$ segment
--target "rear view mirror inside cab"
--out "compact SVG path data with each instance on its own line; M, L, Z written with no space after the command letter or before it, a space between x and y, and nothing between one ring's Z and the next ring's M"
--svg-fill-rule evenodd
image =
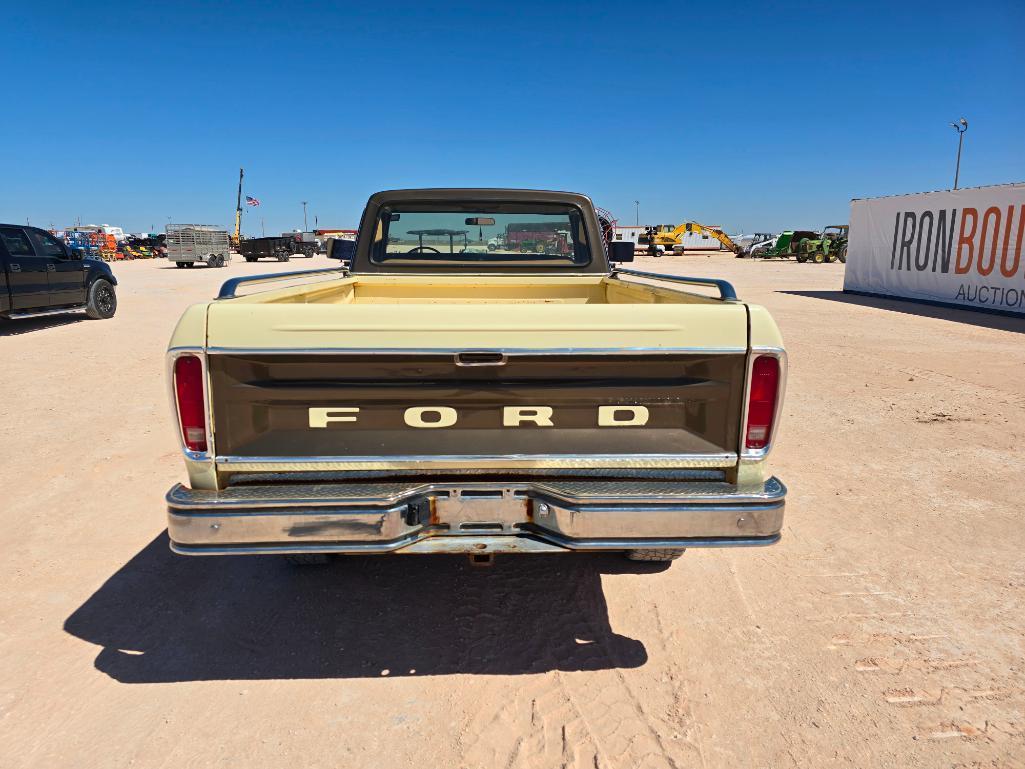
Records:
M401 216L399 213L391 213L389 216L389 221L399 221Z
M465 225L476 226L494 226L496 222L494 218L490 217L466 217L464 223Z

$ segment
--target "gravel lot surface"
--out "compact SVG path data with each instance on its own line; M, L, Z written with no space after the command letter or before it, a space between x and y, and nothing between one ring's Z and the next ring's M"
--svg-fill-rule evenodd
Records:
M4 767L564 767L1025 767L1025 539L1020 495L1025 457L1025 321L842 295L843 266L691 256L638 260L638 268L729 278L741 297L767 305L783 330L792 362L785 416L772 466L790 488L783 542L767 549L691 551L668 570L650 571L613 556L501 557L491 569L472 568L461 557L351 557L321 569L295 570L277 558L184 559L167 551L162 494L184 475L171 427L163 369L164 346L183 307L211 296L227 277L327 265L323 257L287 264L234 262L224 270L178 270L164 262L116 263L120 308L112 322L68 316L0 323L0 434L4 451L0 513L0 764Z

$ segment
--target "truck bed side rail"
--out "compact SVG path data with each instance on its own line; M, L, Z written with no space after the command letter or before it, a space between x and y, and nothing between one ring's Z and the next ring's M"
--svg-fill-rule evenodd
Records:
M610 276L616 278L620 275L626 275L654 280L666 281L698 286L713 287L717 288L720 294L719 299L725 301L739 301L733 285L725 280L710 278L693 277L653 273L628 269L615 268Z
M306 276L331 273L336 273L341 277L348 276L348 270L343 267L333 266L334 267L272 274L268 274L233 278L225 282L221 287L216 300L236 298L236 289L243 284L260 284Z

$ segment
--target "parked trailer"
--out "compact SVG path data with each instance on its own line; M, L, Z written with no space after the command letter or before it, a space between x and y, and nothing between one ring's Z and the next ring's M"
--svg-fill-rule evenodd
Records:
M210 267L223 267L230 261L231 255L227 231L219 227L208 225L184 224L167 224L166 229L166 239L167 259L175 263L178 268L191 267L197 263L203 263Z
M239 244L239 252L247 262L254 262L261 258L270 257L283 262L289 261L291 256L296 253L294 237L289 236L269 237L252 238L241 240Z

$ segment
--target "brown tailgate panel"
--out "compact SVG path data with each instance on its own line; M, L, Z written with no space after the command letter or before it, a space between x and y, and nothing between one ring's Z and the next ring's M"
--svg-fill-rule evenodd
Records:
M209 363L216 447L219 456L250 457L360 457L554 455L714 454L737 451L745 366L745 354L662 353L591 355L511 354L503 365L460 366L452 353L375 354L371 353L291 354L231 354L210 354ZM644 406L649 412L644 426L598 426L598 406ZM426 428L406 424L407 407L448 407L458 415L453 426ZM552 426L503 426L503 407L550 407ZM354 421L330 421L326 427L310 427L310 408L359 408ZM628 419L632 413L622 410L616 418ZM423 415L426 422L439 418L431 413Z

